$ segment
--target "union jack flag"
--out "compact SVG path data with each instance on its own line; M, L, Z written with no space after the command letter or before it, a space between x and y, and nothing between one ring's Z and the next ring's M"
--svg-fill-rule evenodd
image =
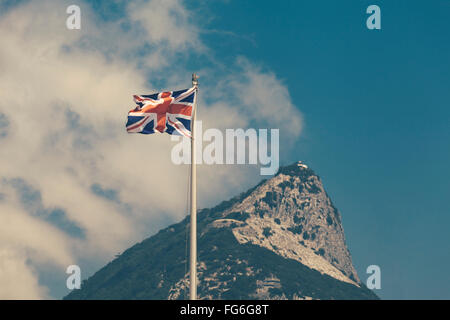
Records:
M152 134L156 132L172 134L183 135L187 137L191 137L191 126L192 114L194 106L195 96L197 92L196 87L191 87L193 88L182 90L157 93L149 95L133 95L137 107L129 111L126 127L128 133Z

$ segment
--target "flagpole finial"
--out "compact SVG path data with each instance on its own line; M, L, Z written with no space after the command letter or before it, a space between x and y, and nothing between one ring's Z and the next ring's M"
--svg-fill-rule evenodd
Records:
M196 73L193 73L192 76L192 85L194 86L198 86L198 78L199 78Z

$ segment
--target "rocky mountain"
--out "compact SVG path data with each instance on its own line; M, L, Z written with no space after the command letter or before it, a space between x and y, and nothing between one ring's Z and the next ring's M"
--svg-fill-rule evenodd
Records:
M198 273L199 281L198 294L200 299L379 299L361 283L351 261L351 256L346 246L340 214L328 196L319 177L303 163L299 162L279 169L276 175L244 193L211 209L204 209L198 212ZM82 288L72 292L64 299L184 299L188 298L189 276L187 265L188 253L186 243L186 233L189 229L189 216L182 221L164 229L157 234L130 248L83 283Z

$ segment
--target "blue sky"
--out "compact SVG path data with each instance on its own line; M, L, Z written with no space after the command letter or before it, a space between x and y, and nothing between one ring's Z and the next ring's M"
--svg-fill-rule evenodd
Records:
M281 163L286 164L298 160L304 160L321 176L330 195L342 214L348 243L361 279L367 279L366 268L372 264L380 265L382 272L382 290L376 291L382 298L393 299L450 298L450 288L441 284L450 282L448 271L450 264L450 235L447 230L450 220L450 205L447 200L450 190L450 108L450 29L448 25L449 1L281 1L274 5L272 1L224 1L204 2L193 7L208 19L197 18L197 22L210 32L205 32L202 39L214 50L215 58L226 65L231 64L236 56L242 55L274 72L283 84L288 88L294 103L303 113L305 126L294 148L282 151ZM368 30L366 26L366 7L375 3L381 8L382 30ZM205 76L203 81L214 81L219 75Z
M262 0L256 7L247 2L234 5L230 3L216 4L217 28L251 36L255 43L231 39L241 44L226 46L268 66L286 83L296 105L300 107L305 117L305 128L296 149L283 162L304 158L321 176L330 195L342 214L348 243L361 278L365 279L365 268L371 264L380 265L382 272L382 289L378 294L384 298L450 298L450 290L442 284L449 282L450 244L449 226L450 156L450 30L448 26L449 1L339 1L282 1L275 6ZM375 3L381 7L382 30L368 30L365 26L365 7Z
M225 64L232 63L235 56L242 55L271 69L288 88L294 102L304 114L305 128L294 149L280 160L285 164L301 159L312 166L322 178L329 193L343 215L348 245L361 278L366 279L365 269L372 264L380 265L382 272L382 290L378 292L381 297L390 299L425 298L450 298L450 290L441 284L450 281L447 271L450 265L450 236L446 228L450 223L450 205L447 200L450 190L450 108L450 30L448 26L449 1L339 1L279 1L275 7L272 1L258 1L258 5L250 1L216 1L194 8L211 17L204 22L200 17L197 22L215 31L203 34L205 40L214 50L217 59ZM375 3L381 8L382 30L367 30L366 25L366 7Z
M150 145L134 139L125 138L121 127L111 132L111 124L123 122L122 105L130 106L129 95L139 90L159 89L188 83L183 75L198 69L203 90L204 119L219 126L214 118L221 109L228 112L227 124L281 127L281 165L303 160L320 175L329 194L342 215L347 242L360 278L365 281L367 265L379 265L382 273L382 289L375 292L385 299L450 299L450 289L442 284L450 282L449 218L450 162L450 54L449 1L280 1L276 5L268 1L169 1L164 5L147 7L162 14L169 12L176 17L166 25L154 26L124 1L102 1L80 2L84 24L79 34L60 29L53 37L45 35L66 20L65 7L77 1L55 4L54 12L62 11L61 16L44 9L33 18L37 26L30 42L42 61L68 68L63 78L33 64L26 73L44 74L42 82L48 87L72 78L81 80L70 84L73 95L61 85L62 96L55 98L55 93L28 95L43 101L42 108L56 103L65 110L58 119L68 124L55 134L42 128L42 141L30 140L41 147L35 162L41 165L28 172L21 166L8 166L1 176L0 203L25 215L41 211L44 221L54 226L61 222L53 238L68 246L49 250L45 244L38 248L61 265L76 260L89 275L122 250L182 216L183 201L166 209L160 202L150 216L144 209L155 201L136 206L129 194L136 191L127 187L130 182L114 174L133 174L116 161L103 159L117 158L125 163L139 156L151 156L158 166L166 159L162 150L158 156L132 151ZM276 111L285 114L282 122L274 123L256 113L251 115L245 104L231 108L225 104L240 98L227 83L234 82L251 91L254 79L288 93ZM256 171L243 168L213 169L218 181L204 184L204 190L213 188L215 196L206 195L200 201L203 206L209 206L247 189L260 179ZM86 210L110 210L115 214L93 227L91 217L78 217L71 202L51 184L47 163L83 202ZM31 277L38 270L38 283L49 288L48 297L59 297L66 292L60 287L65 275L60 267L58 275L38 260L32 269L27 269ZM15 12L24 21L28 21L35 1L2 1L0 20ZM0 142L17 139L9 128L19 128L12 114L0 104ZM381 30L367 30L365 8L376 3L381 9ZM110 109L113 99L118 113L95 127L88 117L102 118L95 108L81 108L80 103L91 103L101 110ZM117 91L115 95L83 73L84 68L90 68L113 84ZM77 252L95 242L101 242L91 255L102 252L101 258L95 259ZM38 204L15 202L14 197L24 195L24 189L32 193ZM21 247L7 258L25 268ZM303 123L301 130L292 130L289 120L300 115ZM6 42L28 37L18 27ZM111 95L100 99L83 82ZM110 220L113 235L99 233L102 225ZM68 228L82 234L84 239L59 234ZM150 141L152 150L162 146L167 140ZM48 148L48 134L58 153L53 155ZM274 107L270 96L261 111ZM22 59L28 61L37 58L27 51ZM53 47L65 49L62 54L49 53ZM35 284L36 295L45 296L45 291ZM88 182L80 184L73 176L85 177ZM219 182L225 187L219 192L213 186ZM78 119L76 125L66 116L71 114ZM144 226L139 231L131 232L136 225ZM121 145L124 152L113 153ZM67 167L57 167L67 160ZM36 258L26 256L27 262Z
M223 60L233 54L245 54L250 60L260 62L272 69L287 86L295 104L303 111L306 126L294 150L281 161L287 163L302 158L315 169L322 178L329 193L342 214L348 243L361 278L365 279L365 268L371 264L380 265L382 272L382 289L378 294L384 298L450 298L450 290L442 284L450 281L448 270L450 263L450 236L448 232L450 206L447 200L450 188L450 147L450 47L448 21L450 6L449 1L339 1L281 1L275 6L269 1L260 1L257 6L249 2L217 2L211 9L214 29L230 31L243 37L208 37L208 41L222 48ZM365 25L365 8L371 4L379 4L383 21L381 30L368 30ZM253 39L247 42L244 36Z

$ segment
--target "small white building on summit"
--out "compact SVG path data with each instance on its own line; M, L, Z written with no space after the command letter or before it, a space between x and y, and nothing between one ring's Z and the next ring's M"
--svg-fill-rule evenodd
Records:
M298 161L297 165L300 167L307 169L309 167L301 161Z

